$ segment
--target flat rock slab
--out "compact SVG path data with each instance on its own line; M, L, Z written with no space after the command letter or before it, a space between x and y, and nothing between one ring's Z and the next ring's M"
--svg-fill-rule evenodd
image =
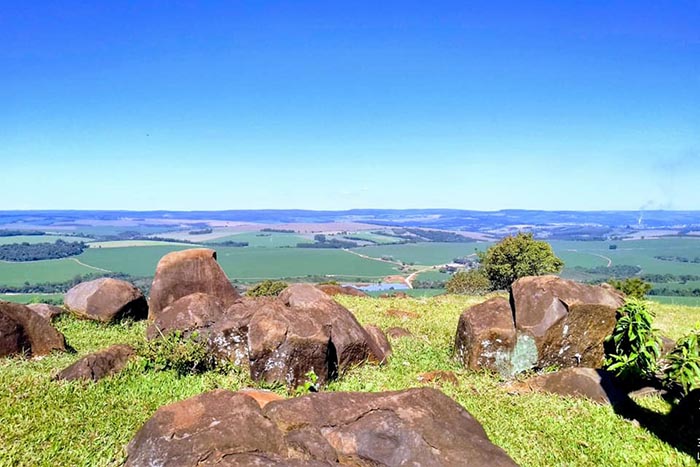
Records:
M320 466L341 465L364 466L512 466L516 465L504 451L490 442L482 427L465 409L438 390L426 388L393 392L377 393L318 393L297 398L270 402L262 407L245 393L217 390L162 407L146 422L127 446L127 466L175 465L182 466L209 465L279 465Z
M514 386L517 392L524 391L537 390L564 396L581 397L603 404L613 404L625 401L627 397L626 392L617 386L612 375L604 370L591 368L567 368L557 372L533 377Z
M124 344L117 344L84 357L60 372L55 379L60 380L88 380L97 381L103 378L117 373L123 369L131 357L135 355L135 350L131 346Z
M236 290L216 260L216 253L213 249L198 248L173 252L166 255L160 260L157 266L150 292L150 308L149 317L153 319L168 306L177 300L188 295L196 293L204 293L218 298L221 302L223 307L227 308L240 298L240 294Z
M94 320L102 322L111 322L126 318L138 320L147 318L148 312L148 304L141 291L132 284L128 282L111 278L101 278L95 280L81 283L69 290L64 297L64 304L67 309L81 318Z
M66 351L66 343L64 335L55 328L50 321L26 306L10 302L0 301L0 357L16 354L21 354L29 356L43 356L55 351Z

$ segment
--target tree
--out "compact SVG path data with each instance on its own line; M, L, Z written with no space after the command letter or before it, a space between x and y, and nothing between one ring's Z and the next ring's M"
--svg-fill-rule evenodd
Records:
M624 280L617 280L613 279L609 280L609 284L629 297L640 299L642 299L652 290L652 285L637 277L632 278L628 278Z
M445 287L448 293L453 294L476 295L482 295L489 291L491 287L491 283L481 269L475 269L474 270L462 271L457 272L446 282Z
M547 242L535 240L531 233L519 233L515 236L508 236L484 252L478 254L482 267L494 290L505 289L509 290L513 282L519 278L527 276L533 276L558 273L563 268L564 262L555 255L551 247Z

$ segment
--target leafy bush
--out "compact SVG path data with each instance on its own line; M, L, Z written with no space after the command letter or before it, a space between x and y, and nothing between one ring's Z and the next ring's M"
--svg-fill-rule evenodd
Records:
M606 338L607 353L604 365L608 370L625 379L634 379L647 378L653 376L657 367L657 361L660 355L661 341L656 331L652 326L654 312L648 309L646 303L638 299L630 298L617 312L617 322L611 335Z
M555 255L551 247L547 242L535 240L531 233L520 233L515 236L508 236L495 245L491 247L483 253L478 253L479 260L486 275L490 281L494 289L509 289L514 281L522 277L557 273L561 271L564 265L563 261Z
M624 280L618 280L612 279L607 282L616 289L622 292L629 297L635 298L641 300L648 294L652 287L652 285L637 277L632 278L628 278Z
M446 283L445 287L448 293L454 294L473 295L482 295L488 292L491 287L491 283L484 273L479 269L475 269L473 270L456 272Z
M141 358L141 366L144 371L153 370L157 371L174 370L179 376L202 373L216 368L216 360L209 354L206 344L197 339L197 333L185 338L180 331L175 331L159 338L145 342L137 348L137 353Z
M246 294L251 297L272 296L276 296L280 294L282 290L283 290L289 286L286 282L282 281L265 280L249 289Z
M668 363L664 369L665 381L671 387L675 386L680 388L683 395L687 395L691 391L696 388L700 388L700 327L680 339L674 348L667 357Z

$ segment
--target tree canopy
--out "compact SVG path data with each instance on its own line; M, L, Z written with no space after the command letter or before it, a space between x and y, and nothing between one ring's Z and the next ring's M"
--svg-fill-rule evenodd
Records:
M564 265L563 261L555 255L551 247L547 242L535 240L531 233L519 233L514 236L507 236L498 243L479 255L483 270L486 276L491 282L493 289L509 289L514 281L521 277L560 273Z

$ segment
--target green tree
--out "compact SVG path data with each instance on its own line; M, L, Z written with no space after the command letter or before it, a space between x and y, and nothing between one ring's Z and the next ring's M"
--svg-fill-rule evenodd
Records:
M628 278L624 280L620 280L612 279L608 281L609 284L629 297L640 299L642 299L650 292L652 285L637 277L632 278Z
M483 295L491 289L491 284L489 280L481 269L472 269L474 270L462 271L457 272L446 282L445 286L448 293L452 294L475 295Z
M547 242L535 240L531 233L519 233L515 236L508 236L484 252L478 254L481 265L486 276L490 281L493 289L509 289L514 281L522 277L559 273L563 267L563 261L555 255L551 247Z

